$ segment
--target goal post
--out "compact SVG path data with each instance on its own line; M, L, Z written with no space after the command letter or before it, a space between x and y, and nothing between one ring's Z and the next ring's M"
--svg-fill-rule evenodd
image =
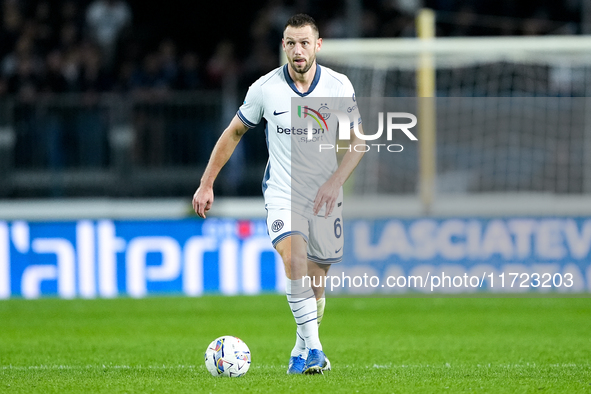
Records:
M419 54L419 59L416 78L417 82L418 109L419 149L419 192L424 214L430 214L435 192L436 162L436 117L435 100L429 98L435 97L435 71L433 55L430 51L426 50ZM421 9L416 19L418 38L423 42L428 42L435 39L435 13L429 9Z

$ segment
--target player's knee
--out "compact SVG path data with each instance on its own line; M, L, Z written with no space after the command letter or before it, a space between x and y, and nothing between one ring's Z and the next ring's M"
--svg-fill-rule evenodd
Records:
M280 257L282 257L284 265L287 278L292 280L299 279L306 274L306 257L293 253L289 252L284 254Z

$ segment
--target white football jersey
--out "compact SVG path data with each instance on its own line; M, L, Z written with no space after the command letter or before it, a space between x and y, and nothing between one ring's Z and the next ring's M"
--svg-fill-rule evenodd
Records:
M267 209L291 209L306 215L310 213L319 187L327 181L338 167L335 149L337 134L337 116L326 111L327 109L336 110L346 113L351 121L349 125L353 127L354 122L361 123L352 84L346 76L323 66L316 65L316 74L308 92L302 93L298 91L288 72L287 64L272 71L259 79L250 86L243 105L239 109L237 115L247 127L253 128L264 118L267 122L265 133L269 157L263 180L263 192ZM307 124L313 124L312 136L308 135Z

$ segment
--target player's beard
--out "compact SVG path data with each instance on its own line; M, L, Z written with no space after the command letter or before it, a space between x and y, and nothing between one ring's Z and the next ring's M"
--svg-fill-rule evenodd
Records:
M315 62L316 57L315 54L306 62L306 65L301 69L296 68L295 61L296 60L292 60L292 68L296 73L303 74L307 73Z

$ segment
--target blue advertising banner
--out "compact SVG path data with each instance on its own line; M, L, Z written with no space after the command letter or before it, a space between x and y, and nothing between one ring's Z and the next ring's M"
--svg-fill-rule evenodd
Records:
M119 221L108 220L64 222L0 222L0 298L57 296L63 298L86 298L126 296L135 297L168 293L198 296L204 293L239 294L257 294L263 292L284 292L285 277L281 260L271 245L264 220L209 219L204 221L197 220ZM463 218L459 219L367 220L346 220L344 234L346 238L343 262L333 266L326 280L327 292L333 294L390 294L411 292L434 293L519 292L578 293L591 291L591 218L507 218L495 219Z
M16 297L35 298L42 296L58 296L64 298L80 297L84 298L126 296L143 297L149 294L182 293L191 296L198 296L205 292L220 292L224 294L253 294L284 289L284 275L275 275L283 270L283 264L269 241L264 221L246 221L210 219L206 221L190 220L137 221L114 221L110 220L66 222L0 222L0 298Z
M325 287L333 293L394 293L412 290L425 293L471 293L484 291L517 293L528 292L561 292L578 293L591 291L591 218L503 218L496 219L462 218L460 219L362 220L351 221L346 227L348 240L345 244L346 257L342 266L336 266L331 271Z

